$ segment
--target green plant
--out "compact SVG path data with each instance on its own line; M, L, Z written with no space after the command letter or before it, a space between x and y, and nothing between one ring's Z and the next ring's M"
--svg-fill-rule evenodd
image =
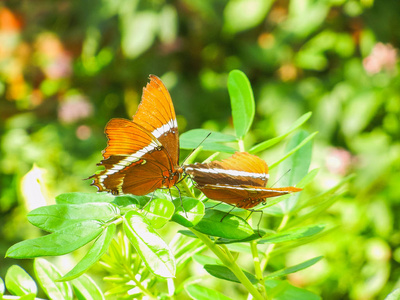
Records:
M188 275L187 265L193 260L201 265L211 276L231 282L240 283L243 287L241 295L251 294L254 299L321 299L314 293L294 286L281 278L317 263L322 257L318 256L292 266L280 269L270 265L271 259L326 234L325 224L310 224L313 218L328 208L337 198L336 191L352 177L348 177L331 189L319 195L304 192L272 199L260 209L277 223L265 229L254 229L246 220L249 212L237 209L223 219L230 207L224 203L213 209L205 209L208 204L195 190L190 180L185 180L180 183L184 196L169 202L170 193L158 190L148 206L150 197L129 195L117 196L101 193L69 193L56 196L56 204L37 208L28 214L28 220L34 225L51 234L18 243L9 248L6 255L13 258L32 258L67 254L92 242L85 256L66 274L62 275L57 271L52 271L49 281L43 280L43 274L56 269L43 259L35 259L35 271L43 289L51 299L58 299L51 292L50 286L56 283L62 290L63 299L72 299L68 281L74 285L86 286L81 280L91 281L83 274L99 260L107 273L103 279L113 286L104 295L97 289L98 295L139 298L145 295L150 299L180 297L184 291L193 299L229 298L217 289L203 286L199 276L190 277L175 286L174 277L183 272ZM255 112L253 93L248 79L242 72L235 70L229 74L228 87L231 100L233 122L236 136L213 132L200 148L191 155L188 161L193 161L202 149L217 152L234 152L235 148L226 146L220 143L236 141L240 151L246 151L245 138L252 124ZM312 149L311 141L317 132L310 134L304 131L297 131L289 141L284 154L269 166L271 170L279 166L282 172L291 171L281 179L280 184L305 188L319 172L315 169L309 172ZM308 113L298 119L287 132L275 138L255 145L248 150L257 154L279 142L295 131L312 116ZM181 147L187 150L197 145L210 132L198 129L181 134ZM6 275L6 288L16 296L36 295L36 288L21 292L7 282L19 282ZM160 229L165 231L179 230L169 244L165 241L168 235L157 233ZM240 254L250 254L252 258L251 266L240 261ZM207 250L212 251L214 258L203 254ZM217 153L208 158L213 159Z

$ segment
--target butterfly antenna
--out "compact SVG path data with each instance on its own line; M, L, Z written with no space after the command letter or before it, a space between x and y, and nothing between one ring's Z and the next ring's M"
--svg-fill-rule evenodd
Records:
M288 169L285 173L278 178L278 179L271 187L275 186L284 176L287 176L285 175L291 171L291 169Z
M193 149L192 150L186 157L183 161L181 165L185 165L184 164L189 157L198 149L201 145L211 134L211 132L209 132L205 138Z

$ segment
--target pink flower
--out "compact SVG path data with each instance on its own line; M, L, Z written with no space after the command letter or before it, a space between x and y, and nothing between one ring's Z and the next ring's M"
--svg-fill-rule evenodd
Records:
M340 175L345 175L348 171L351 165L353 159L352 158L351 154L347 150L338 148L332 148L328 153L327 157L326 158L326 165L329 171L332 173Z
M393 71L395 67L397 60L397 50L390 44L377 43L373 48L371 54L363 60L363 64L364 68L368 74L372 75L378 73L383 70L389 71Z
M81 119L87 118L92 115L93 111L93 107L91 103L83 96L78 94L79 95L74 95L70 96L63 100L60 105L58 111L58 117L62 122L67 123L73 123Z

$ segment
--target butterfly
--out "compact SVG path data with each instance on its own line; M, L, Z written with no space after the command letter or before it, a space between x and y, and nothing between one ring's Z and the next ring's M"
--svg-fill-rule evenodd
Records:
M116 195L121 194L146 195L160 188L171 188L180 180L184 170L178 165L179 155L179 141L177 124L175 112L170 95L162 81L156 75L149 75L150 81L143 90L141 102L132 121L118 118L110 120L104 129L108 140L107 147L102 151L103 159L99 164L106 168L88 178L94 179L91 185L98 187L98 191L106 191Z
M213 161L209 163L197 163L184 166L184 170L186 174L190 175L196 184L196 187L202 191L204 195L211 199L216 200L230 204L240 208L250 209L261 203L266 203L266 198L284 195L293 192L298 192L302 190L301 188L292 187L272 188L267 188L266 185L269 179L268 166L266 162L258 157L245 152L236 152L234 155L221 161Z

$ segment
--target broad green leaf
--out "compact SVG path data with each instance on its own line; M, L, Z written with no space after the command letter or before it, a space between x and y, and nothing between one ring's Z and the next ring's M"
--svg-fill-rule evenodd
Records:
M279 184L282 186L294 186L304 177L308 174L308 170L311 162L312 147L312 143L310 142L304 144L303 142L309 136L307 132L303 131L299 131L292 137L288 144L286 148L286 153L290 153L295 148L302 144L302 146L287 159L280 164L280 169L282 174L290 170L287 174L281 178ZM297 193L290 198L290 199L280 202L280 206L285 214L286 213L292 211L297 204L298 198L301 194Z
M72 291L69 283L63 282L55 282L63 275L57 270L55 266L46 260L41 258L37 258L34 262L34 269L35 273L40 285L49 298L57 300L57 299L64 300L73 299Z
M400 288L398 288L394 290L389 294L388 294L384 300L396 300L400 299Z
M229 1L225 7L224 12L224 29L228 32L233 34L242 31L252 28L262 23L266 16L273 2L272 0L237 0L235 1Z
M328 190L313 198L309 199L308 204L313 208L306 213L302 215L298 216L288 223L287 227L292 227L298 225L306 220L319 214L325 210L329 207L340 198L340 196L333 194L346 183L355 177L354 175L350 175L343 179L334 187Z
M145 205L149 200L150 198L146 196L142 196L128 195L129 194L126 195L116 196L112 202L114 204L120 207L125 207L130 206L132 205L141 207Z
M125 18L121 23L122 39L121 43L122 49L126 57L131 58L135 58L144 52L152 45L155 38L157 28L158 24L158 16L155 12L149 11L144 11L135 13L131 18Z
M75 294L78 299L79 300L104 300L105 298L104 294L102 292L95 282L94 282L92 278L85 274L83 274L83 275L71 281L73 288Z
M230 269L224 266L218 265L204 265L204 269L211 275L217 278L226 280L228 281L240 283L240 281ZM242 270L245 275L250 281L251 283L256 284L258 281L254 275L246 271Z
M4 294L5 290L5 287L3 279L0 277L0 298L1 300L1 296Z
M259 244L269 243L273 244L291 241L314 235L322 231L326 226L327 225L321 224L317 225L311 225L294 229L277 233L269 236L258 241Z
M55 200L57 204L79 204L97 202L111 202L113 201L115 197L109 193L87 193L73 192L71 193L67 193L61 194L55 197Z
M195 261L201 265L222 265L222 263L219 259L212 257L207 256L202 254L196 254L192 257L194 261Z
M96 238L102 231L102 224L96 221L83 221L83 222L72 225L50 234L35 239L25 240L14 245L9 248L6 254L7 257L16 258L32 258L42 256L51 256L67 254L81 247Z
M18 296L22 296L30 294L37 295L37 287L35 282L29 274L23 269L17 265L12 265L7 271L5 278L5 284L8 291L14 295ZM4 285L3 288L4 290Z
M39 207L28 213L28 218L29 222L43 230L50 232L53 232L86 220L95 220L101 223L105 223L114 219L120 215L120 211L118 207L109 203L101 202L99 203L67 204L59 204Z
M311 170L306 176L304 176L296 185L296 187L301 188L303 188L309 184L315 178L319 171L319 168Z
M222 244L241 243L246 243L255 240L261 239L267 232L267 231L260 229L261 230L256 229L252 229L254 230L254 233L250 236L246 238L239 240L234 240L230 239L222 238L217 239L215 243L218 244ZM274 233L276 232L268 229L269 234Z
M307 268L313 265L319 261L323 258L323 256L320 256L316 257L296 265L291 267L285 268L269 274L264 278L267 279L273 279L279 277L285 276L289 274L294 273Z
M309 291L293 286L286 281L276 280L265 280L265 286L267 290L267 294L275 300L291 300L295 299L302 300L321 300L321 297Z
M254 154L262 151L268 148L269 148L282 140L302 125L311 117L312 113L308 112L300 117L299 119L295 121L291 127L289 128L287 132L277 137L268 140L256 145L251 148L249 152Z
M187 197L183 197L182 200L183 210L179 199L174 200L173 202L176 208L175 213L171 219L173 221L183 226L188 227L192 227L200 222L203 217L205 212L205 208L204 204L200 200L192 198Z
M59 280L66 281L71 280L81 275L100 259L107 250L112 239L113 239L116 229L116 224L110 224L96 240L83 258L79 261L77 265Z
M162 228L171 218L174 213L175 209L174 205L171 201L166 199L157 198L152 200L149 204L145 206L144 210L145 212L144 214L147 219L152 227L156 229Z
M237 216L228 214L214 209L209 209L211 210L207 210L203 218L194 228L198 231L205 234L229 239L236 239L240 240L248 237L254 233L253 229L250 226L245 220Z
M135 248L137 252L140 256L148 269L154 274L163 278L175 277L175 261L172 253L168 246L157 233L138 212L130 211L125 215L124 228L125 233L131 243Z
M199 300L207 300L211 299L216 300L228 300L232 299L214 290L195 284L190 284L192 285L185 285L185 290L192 299Z
M238 70L234 70L229 73L228 82L228 89L231 103L233 122L237 138L243 138L251 127L254 118L255 112L255 105L253 93L250 83L247 77L243 72Z
M160 39L164 44L172 44L175 40L177 36L178 20L178 16L175 7L171 5L163 5L163 7L158 18L159 22L158 30Z
M299 144L293 149L289 152L283 157L277 161L269 165L269 169L273 169L283 161L285 160L295 153L311 140L313 139L316 134L318 134L318 132L314 132L308 136Z
M193 149L197 148L201 144L202 150L215 151L229 153L233 153L236 151L234 148L221 144L227 142L232 142L236 141L236 137L230 135L203 129L194 129L184 133L180 135L180 149Z

